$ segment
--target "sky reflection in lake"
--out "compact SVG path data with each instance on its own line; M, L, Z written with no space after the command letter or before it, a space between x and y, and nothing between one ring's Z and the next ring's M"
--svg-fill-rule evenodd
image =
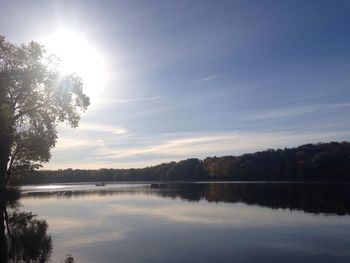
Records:
M247 194L253 189L248 186L238 186L234 184L207 184L200 186L193 184L175 184L171 185L144 185L140 187L119 187L106 189L91 190L77 194L70 192L64 194L28 195L21 199L24 211L32 211L47 220L53 239L52 261L59 262L68 253L73 255L77 262L233 262L348 262L350 258L348 248L350 244L350 220L348 207L337 210L329 210L330 205L304 204L298 210L294 204L299 202L286 193L289 198L290 207L277 208L288 204L282 201L269 204L266 200L259 204L256 196ZM282 187L256 186L253 191L280 198L278 190ZM333 200L339 204L348 197L346 193ZM330 189L335 189L334 194L341 192L342 187L334 185ZM315 198L315 188L310 193L315 199L327 203L319 197ZM319 212L306 212L315 206ZM291 190L296 193L296 188Z

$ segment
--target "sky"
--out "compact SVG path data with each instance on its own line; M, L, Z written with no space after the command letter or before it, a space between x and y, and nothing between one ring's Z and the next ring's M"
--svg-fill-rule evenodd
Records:
M51 46L80 71L92 103L82 118L78 128L72 129L64 125L58 126L59 137L50 162L44 165L44 169L78 168L82 169L143 167L195 157L234 155L273 148L295 147L299 144L350 140L350 1L345 0L289 1L237 1L171 0L125 1L67 1L1 0L0 17L0 35L4 35L9 42L20 43L35 40Z

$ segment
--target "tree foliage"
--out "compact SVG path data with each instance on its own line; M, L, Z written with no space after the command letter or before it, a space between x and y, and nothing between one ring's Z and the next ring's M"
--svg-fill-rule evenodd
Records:
M82 112L86 110L89 104L89 99L83 92L83 81L74 74L62 76L58 70L59 59L47 52L42 45L33 41L27 44L16 45L6 41L4 37L0 36L0 173L2 184L8 180L11 171L18 170L38 168L40 164L49 160L51 150L55 145L57 137L57 126L59 122L66 122L72 127L77 127Z

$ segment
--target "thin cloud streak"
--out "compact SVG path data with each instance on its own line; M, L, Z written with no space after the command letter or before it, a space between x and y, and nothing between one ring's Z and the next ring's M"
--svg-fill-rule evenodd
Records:
M112 126L107 125L103 125L87 123L83 123L79 125L78 129L83 130L90 131L103 132L107 132L111 133L115 135L119 135L128 133L128 131L126 129Z
M153 97L148 97L130 98L112 99L100 100L93 105L92 108L93 109L94 109L113 106L115 104L137 103L140 102L147 102L154 101L162 99L162 96L151 96Z
M74 149L78 148L82 148L101 145L101 141L99 140L79 139L75 139L64 137L60 137L57 142L55 150L58 151L62 150L66 150L74 148Z
M218 75L214 75L204 78L195 80L194 82L202 82L209 81L220 77L224 74L216 74Z
M306 114L331 110L337 110L346 108L350 108L350 103L335 103L331 104L322 104L308 105L292 107L277 109L279 110L267 111L260 113L254 114L254 116L250 117L246 119L253 120L262 120L280 118L291 117L293 116Z
M127 130L123 128L110 125L101 124L95 123L95 124L87 122L83 122L79 124L79 126L74 130L80 132L84 131L101 132L105 132L110 133L114 135L123 135L128 133L128 131ZM66 125L61 125L60 124L59 129L65 132L70 131L72 131L71 127L70 127Z

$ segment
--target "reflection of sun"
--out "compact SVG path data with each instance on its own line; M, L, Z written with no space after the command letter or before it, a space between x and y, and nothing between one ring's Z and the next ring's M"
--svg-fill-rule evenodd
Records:
M105 61L97 49L93 47L93 44L88 41L81 35L77 33L63 30L43 38L41 42L44 44L45 49L59 57L62 61L59 68L62 74L76 73L83 79L84 85L84 90L89 97L93 100L98 96L101 90L106 83L108 75Z

